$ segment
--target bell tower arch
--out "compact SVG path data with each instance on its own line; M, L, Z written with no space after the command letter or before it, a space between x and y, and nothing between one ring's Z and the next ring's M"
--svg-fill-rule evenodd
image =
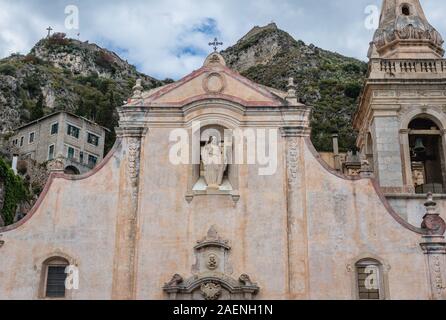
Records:
M446 156L445 150L446 62L444 58L443 39L441 35L428 21L419 0L384 0L379 25L370 44L368 74L359 107L354 117L354 126L359 132L357 145L364 155L370 158L372 149L375 176L386 195L403 194L407 196L419 193L446 193L445 170L444 160ZM422 156L419 151L428 152Z

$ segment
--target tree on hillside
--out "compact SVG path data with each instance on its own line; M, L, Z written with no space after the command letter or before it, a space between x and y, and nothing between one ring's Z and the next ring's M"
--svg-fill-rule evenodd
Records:
M35 106L33 107L31 111L30 120L33 121L42 118L44 115L44 98L42 93L41 95L40 93L39 98Z

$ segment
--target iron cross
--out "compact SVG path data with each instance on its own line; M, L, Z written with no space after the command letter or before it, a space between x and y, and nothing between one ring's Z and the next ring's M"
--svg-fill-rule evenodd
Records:
M214 41L209 43L209 46L212 46L214 50L214 52L217 52L218 46L222 46L223 44L223 42L219 42L217 38L215 38Z
M48 37L50 37L51 31L53 30L50 25L46 30L48 31Z

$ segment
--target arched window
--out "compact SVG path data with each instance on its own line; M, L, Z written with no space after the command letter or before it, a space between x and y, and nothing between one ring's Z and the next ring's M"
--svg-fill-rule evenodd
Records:
M401 7L402 13L403 15L408 16L411 14L410 7L408 4L403 4L402 9Z
M441 132L437 124L430 119L422 118L416 118L409 123L409 140L412 176L416 193L425 194L430 192L435 193L443 193L445 184L444 175L444 171L445 165L442 142Z
M68 275L65 273L66 267L70 264L66 259L59 257L53 257L45 261L43 265L44 279L44 298L65 298L66 294L65 281Z
M64 173L68 175L79 175L80 173L80 172L76 167L72 166L68 166L64 169Z
M356 270L356 274L358 298L361 300L380 300L384 299L383 280L382 271L382 267L381 263L374 259L363 259L355 264Z

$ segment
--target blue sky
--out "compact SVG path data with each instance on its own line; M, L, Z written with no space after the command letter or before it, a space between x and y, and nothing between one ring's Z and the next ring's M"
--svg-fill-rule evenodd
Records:
M46 35L46 28L50 25L57 31L66 33L75 39L80 32L80 39L90 41L114 51L137 67L140 71L161 79L168 77L177 79L200 67L206 55L213 50L207 44L217 36L224 44L223 48L232 45L255 25L264 25L274 21L282 29L290 33L293 37L342 54L365 60L368 46L374 31L365 24L370 14L366 12L366 8L379 8L382 0L162 0L107 0L0 0L0 57L5 57L15 52L27 53L38 40ZM446 2L442 0L420 0L431 23L446 37ZM79 11L79 29L67 29L65 23L67 16L65 10L68 5L75 5Z

